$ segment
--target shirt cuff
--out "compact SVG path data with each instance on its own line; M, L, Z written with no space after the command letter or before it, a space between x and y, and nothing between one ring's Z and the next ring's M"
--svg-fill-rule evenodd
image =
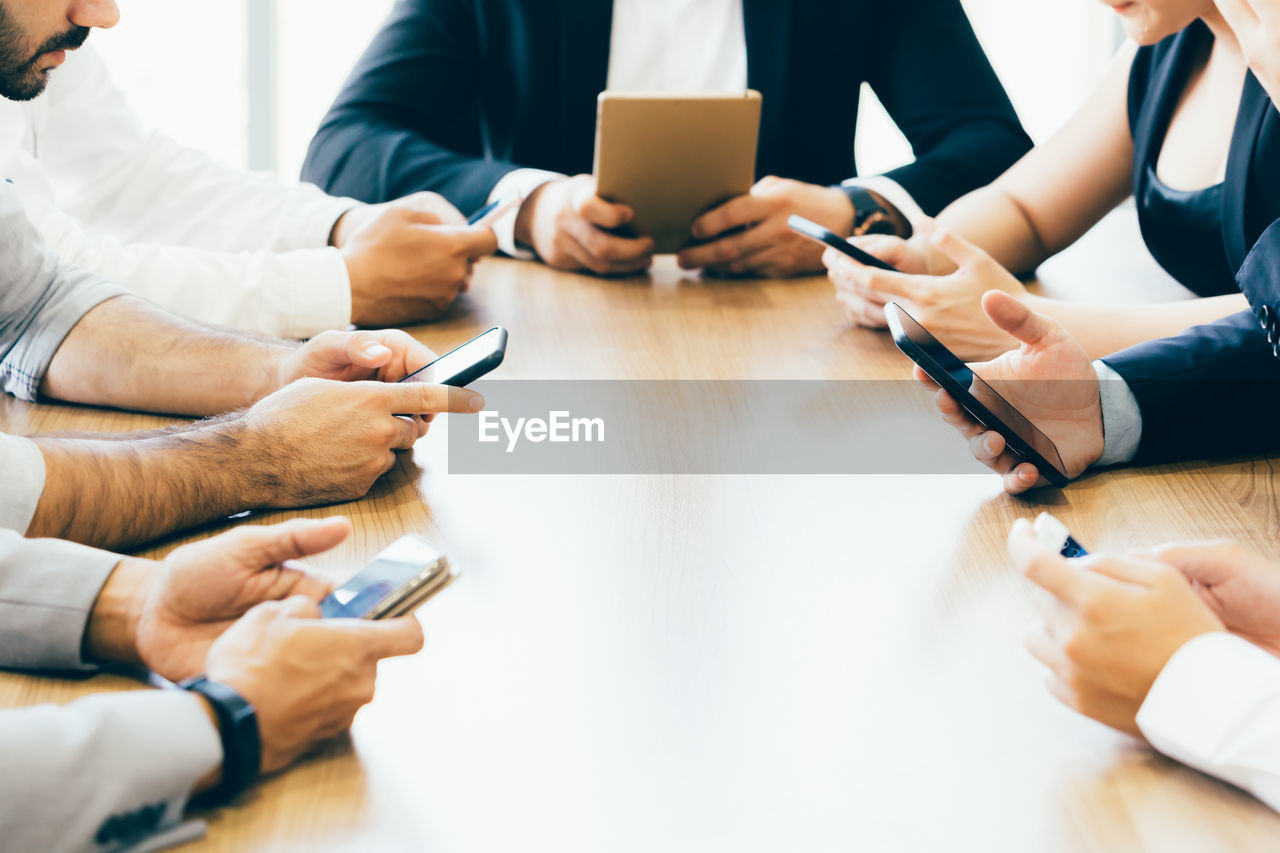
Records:
M914 230L927 217L922 209L901 185L892 179L884 176L872 176L849 179L843 182L842 187L856 187L876 193L895 207L905 217Z
M281 256L289 266L280 297L283 301L280 327L272 330L273 334L289 339L306 339L328 330L347 330L351 324L352 298L349 271L339 250L332 248L294 251Z
M46 470L43 456L35 442L23 437L0 434L0 468L4 473L4 482L0 489L0 526L24 534L30 526L45 484Z
M1137 455L1143 428L1141 409L1127 382L1113 369L1101 361L1094 361L1093 366L1098 379L1104 431L1104 449L1094 467L1105 467L1129 462Z
M1274 768L1275 756L1259 752L1259 734L1274 733L1275 721L1280 718L1280 660L1239 637L1222 631L1198 636L1179 649L1161 671L1135 718L1138 726L1153 747L1169 757L1258 794L1259 771L1273 777L1280 768Z
M307 215L297 217L293 222L292 233L288 234L286 246L301 248L320 248L329 247L332 234L340 218L352 209L365 206L362 202L350 198L329 196L317 190L318 197L314 205Z
M566 177L560 173L537 169L526 169L513 170L501 178L490 193L488 202L492 203L519 192L526 200L537 189L548 182ZM516 247L514 230L519 211L518 207L494 221L493 230L497 238L500 251L513 258L529 260L537 258L534 252Z

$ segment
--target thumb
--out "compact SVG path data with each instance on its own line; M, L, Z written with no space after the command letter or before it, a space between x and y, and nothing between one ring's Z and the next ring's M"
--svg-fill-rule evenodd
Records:
M299 619L318 619L322 615L317 603L303 595L295 595L275 605L275 610L278 616ZM272 606L269 604L259 605L259 608Z
M1210 587L1224 583L1236 575L1242 563L1242 549L1234 543L1225 541L1174 544L1154 549L1149 552L1152 557L1175 567L1188 579Z
M923 232L934 247L948 257L961 269L972 268L978 265L992 262L991 256L981 249L944 227L937 225L934 220L930 219L919 224L918 229Z
M367 332L358 332L348 336L345 349L345 353L351 364L370 369L377 369L386 365L391 359L393 355L392 350L387 347L372 334Z
M1060 327L1046 316L1032 311L1026 304L1004 292L992 290L986 293L982 300L983 310L995 326L1016 338L1022 343L1029 346L1037 346L1056 331L1061 331Z
M453 229L459 252L470 258L479 258L495 254L498 249L498 241L494 231L488 226L477 225Z
M240 529L241 541L239 545L241 555L248 563L265 567L281 565L288 561L323 553L343 542L351 534L352 526L348 519L340 516L322 520L298 519L268 527L246 527Z

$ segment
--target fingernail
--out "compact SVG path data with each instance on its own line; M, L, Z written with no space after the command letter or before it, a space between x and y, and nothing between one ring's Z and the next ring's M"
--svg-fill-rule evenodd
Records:
M994 455L995 451L993 439L988 437L983 440L982 445L986 453L990 455Z
M469 410L472 412L477 412L481 410L485 403L484 399L481 395L473 393L468 402Z
M377 357L390 352L388 348L380 344L374 343L367 346L364 350L364 354L369 357Z

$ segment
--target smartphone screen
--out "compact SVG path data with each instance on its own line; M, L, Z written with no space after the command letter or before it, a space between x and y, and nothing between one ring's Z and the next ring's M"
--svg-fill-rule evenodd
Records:
M1056 446L1049 438L896 303L886 305L886 316L897 345L981 424L1002 434L1011 450L1036 465L1044 477L1056 486L1063 487L1070 481Z
M506 329L495 327L457 348L449 352L412 374L400 380L462 387L475 381L498 367L504 359L508 335Z
M352 579L326 597L321 604L321 615L326 618L345 618L376 619L393 613L397 604L416 599L418 591L437 592L453 578L447 559L434 545L420 536L410 535L398 540L382 552Z

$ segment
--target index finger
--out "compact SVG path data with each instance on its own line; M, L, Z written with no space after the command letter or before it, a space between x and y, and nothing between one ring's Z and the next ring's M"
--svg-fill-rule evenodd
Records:
M757 196L743 195L734 198L699 217L693 224L691 229L693 237L698 240L708 240L734 228L758 222L767 215L767 202Z
M392 414L413 415L423 415L443 413L472 413L480 411L484 404L483 395L469 389L443 385L420 383L397 383L387 384L372 383L383 396Z
M1008 541L1008 553L1015 566L1029 579L1071 607L1078 607L1087 593L1103 583L1102 576L1074 569L1068 560L1041 545L1034 533L1030 521L1026 519L1019 519L1012 528Z
M574 207L579 216L592 224L605 229L616 229L630 222L634 216L633 209L624 204L614 203L607 201L596 194L594 190L585 191L575 202Z

